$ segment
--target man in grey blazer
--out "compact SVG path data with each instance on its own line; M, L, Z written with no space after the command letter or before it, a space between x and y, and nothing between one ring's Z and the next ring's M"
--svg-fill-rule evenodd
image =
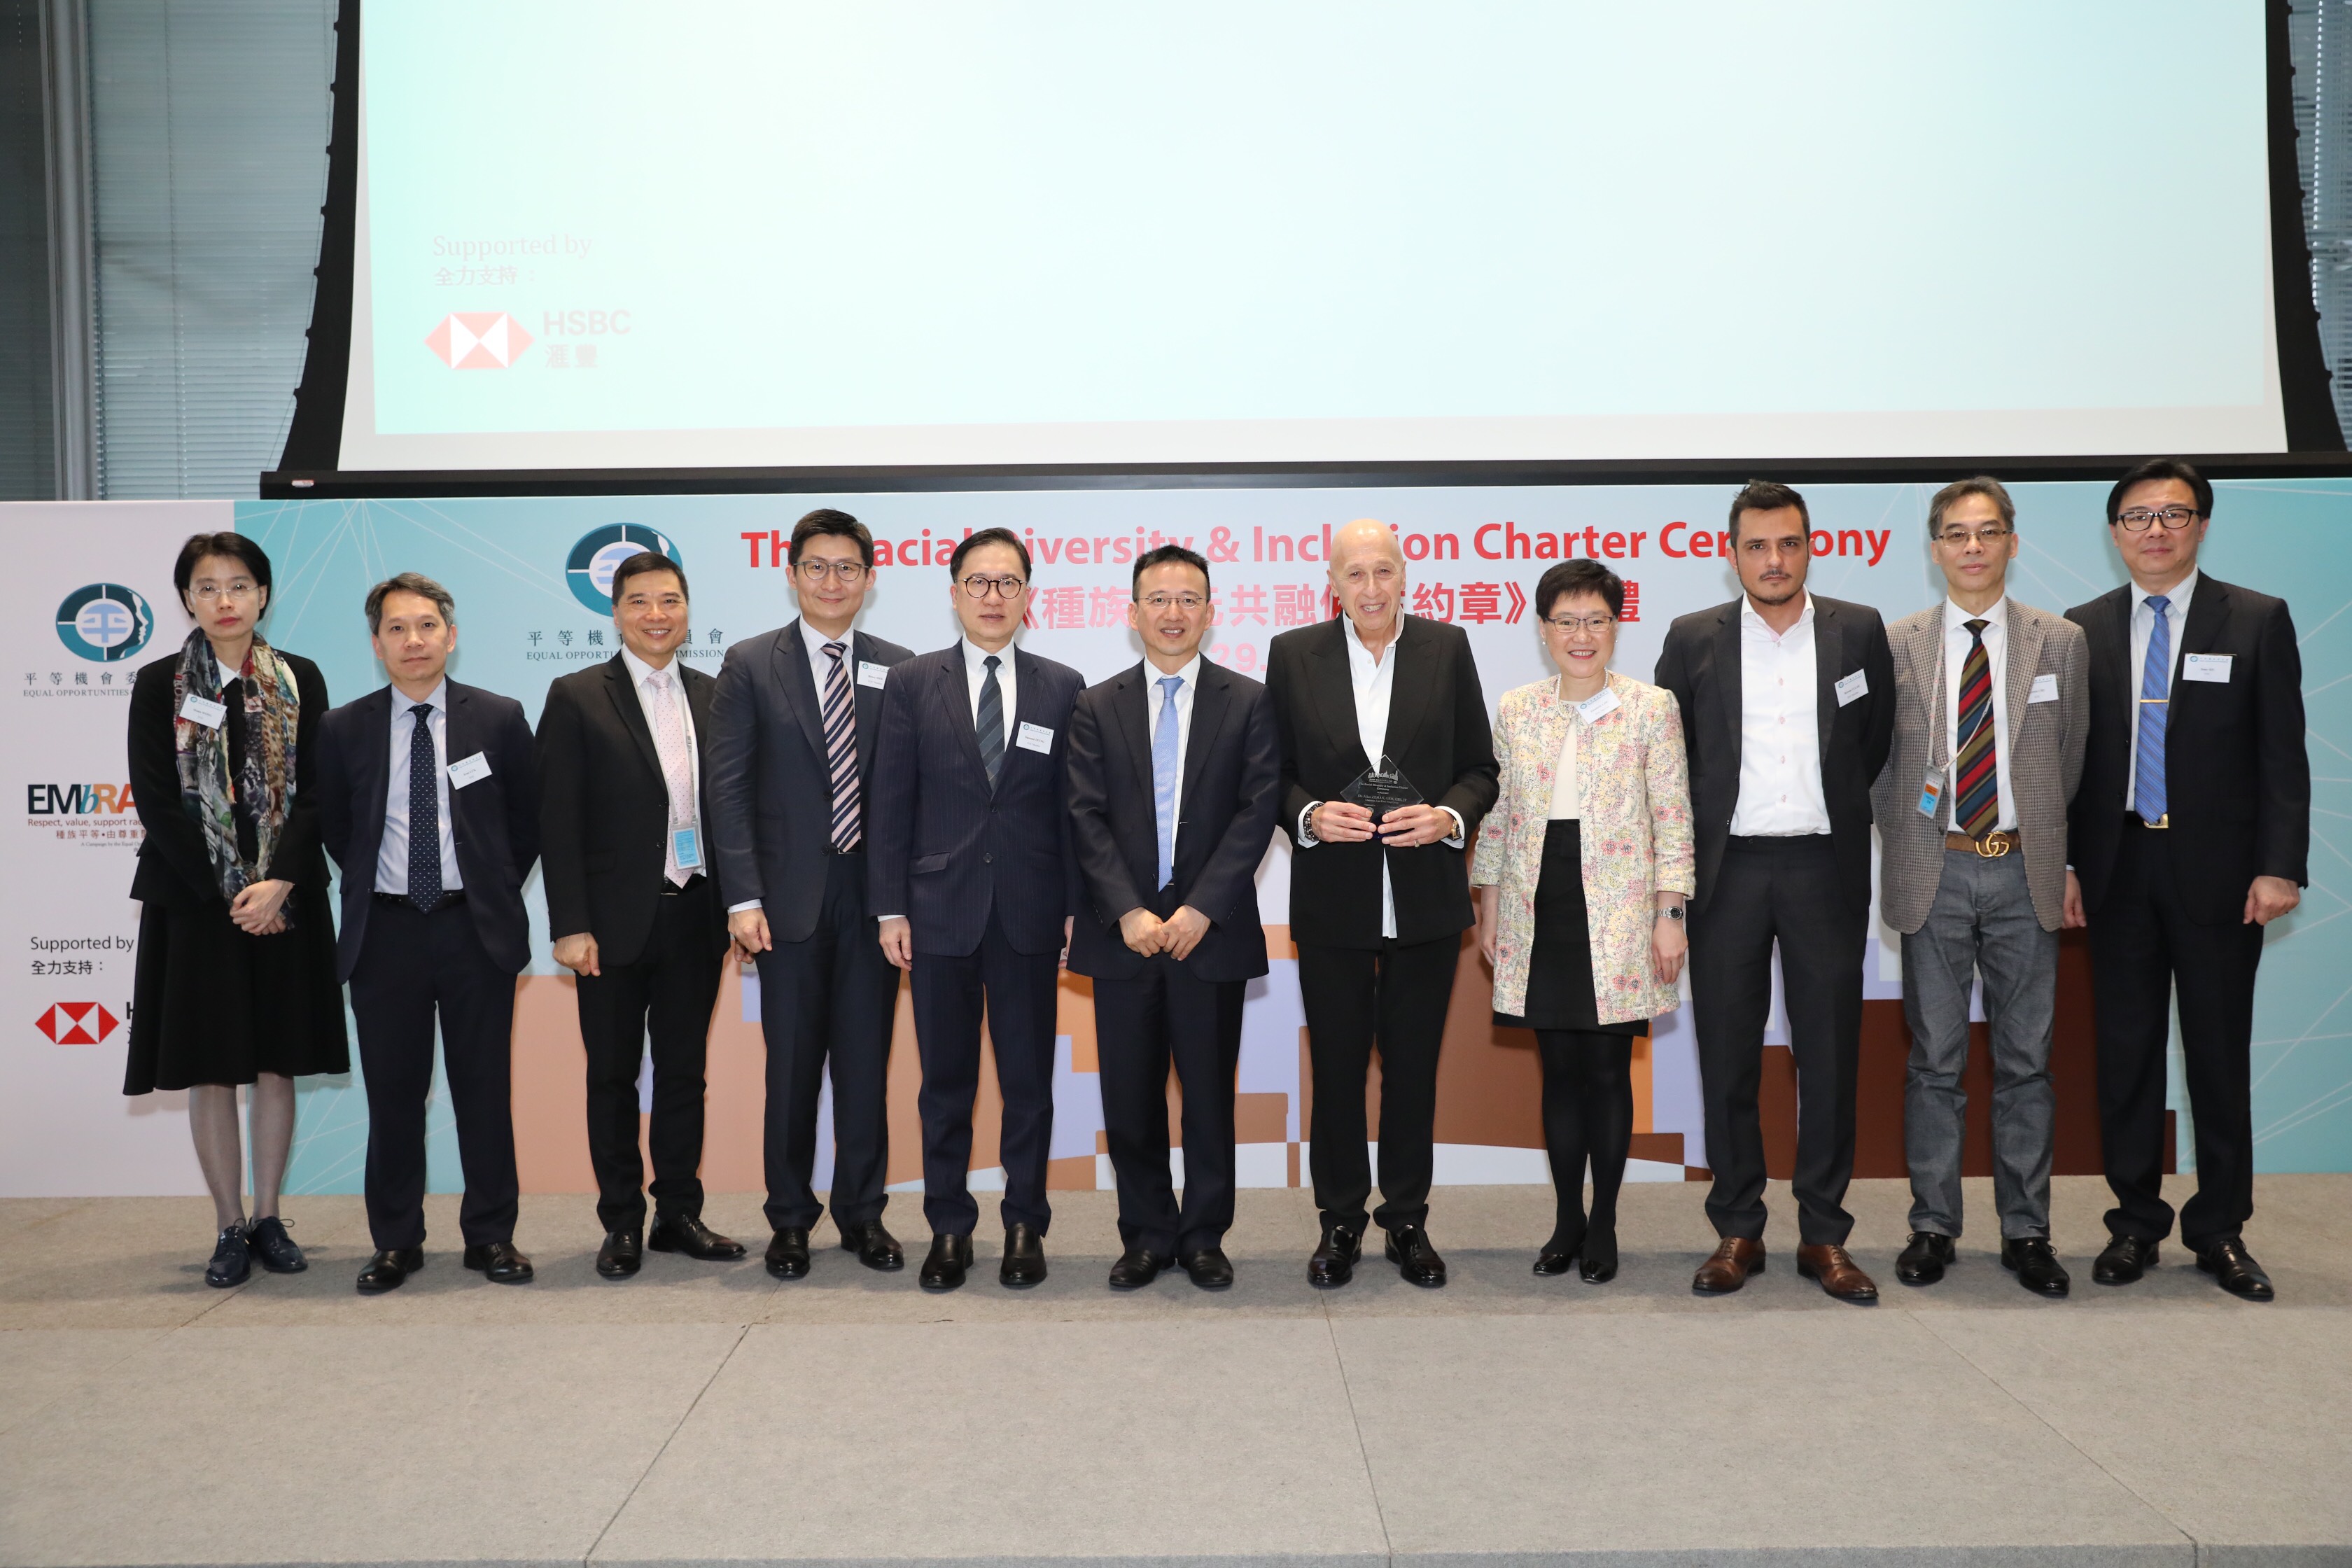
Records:
M2067 812L2082 773L2088 724L2088 669L2084 635L2072 622L2007 597L2006 569L2019 550L2013 502L1999 480L1980 476L1947 485L1929 502L1930 551L1950 590L1944 601L1888 627L1895 689L1894 746L1872 793L1882 840L1881 918L1902 936L1904 1002L1912 1041L1906 1089L1906 1143L1913 1192L1908 1243L1897 1258L1896 1276L1909 1285L1933 1284L1955 1259L1954 1239L1961 1233L1961 1164L1972 979L1981 973L1991 1049L1994 1177L2003 1263L2030 1291L2063 1298L2071 1283L2050 1242L2049 1204L2055 1099L2049 1070L2067 861Z

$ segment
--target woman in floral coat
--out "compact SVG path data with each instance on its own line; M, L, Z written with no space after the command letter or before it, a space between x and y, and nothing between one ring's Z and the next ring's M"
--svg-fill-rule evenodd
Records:
M1559 673L1504 696L1495 731L1502 793L1483 824L1469 879L1479 893L1481 947L1494 970L1496 1022L1536 1031L1543 1075L1543 1121L1557 1194L1557 1226L1533 1266L1538 1275L1560 1275L1575 1263L1585 1281L1604 1282L1616 1273L1615 1205L1633 1131L1631 1047L1652 1018L1679 1005L1678 978L1686 949L1682 904L1693 889L1693 843L1680 710L1668 691L1608 670L1625 595L1622 579L1599 563L1580 558L1549 568L1534 595L1545 645ZM1581 1199L1589 1158L1594 1192L1589 1216Z

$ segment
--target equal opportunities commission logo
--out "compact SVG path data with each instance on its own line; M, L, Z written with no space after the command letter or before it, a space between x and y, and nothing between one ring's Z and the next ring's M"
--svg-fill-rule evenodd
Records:
M674 542L660 531L645 524L614 523L591 531L575 543L566 563L566 581L578 602L599 616L612 615L611 587L614 572L621 563L644 551L655 551L683 568L682 556Z
M108 583L86 584L66 596L57 610L57 632L64 647L78 657L110 663L131 659L147 646L154 631L154 616L144 598L128 586Z

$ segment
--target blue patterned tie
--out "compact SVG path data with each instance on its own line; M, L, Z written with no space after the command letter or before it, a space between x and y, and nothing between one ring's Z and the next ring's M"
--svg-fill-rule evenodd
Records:
M413 707L407 831L408 862L407 899L418 911L430 913L439 902L443 892L436 780L437 758L429 723L433 705L423 702Z
M1002 659L992 654L982 660L986 672L976 710L976 736L985 773L992 791L1000 773L1004 753L1004 718L1003 694L998 674Z
M2145 601L2154 616L2145 658L2138 710L2134 808L2143 820L2151 824L2162 821L2167 814L2165 745L2171 655L2168 597L2151 595Z
M1163 693L1163 701L1152 744L1153 785L1159 850L1159 888L1168 887L1173 880L1173 850L1176 835L1175 804L1178 783L1179 726L1177 698L1183 682L1180 676L1162 677L1158 683Z

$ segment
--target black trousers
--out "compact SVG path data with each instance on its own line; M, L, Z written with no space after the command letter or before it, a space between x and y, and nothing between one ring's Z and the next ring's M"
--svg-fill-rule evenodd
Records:
M975 1228L979 1209L967 1186L972 1140L971 1116L978 1088L983 1016L992 1047L1003 1106L1000 1149L1006 1186L1000 1214L1005 1226L1025 1222L1043 1235L1051 1220L1045 1188L1053 1121L1052 1077L1055 1034L1058 952L1025 953L1013 950L993 909L977 950L961 957L915 952L910 989L923 1078L918 1102L924 1133L925 1215L935 1234L968 1235Z
M706 1046L721 979L722 953L713 943L715 888L705 877L657 899L653 924L639 959L625 965L601 964L602 975L578 977L577 1005L587 1060L586 1098L589 1150L599 1189L598 1215L605 1231L643 1228L646 1215L637 1081L650 1038L654 1089L646 1139L653 1166L652 1195L658 1211L698 1216L704 1198L698 1170L704 1146Z
M459 1226L467 1246L511 1240L517 1216L519 1186L511 1113L511 1043L516 977L491 963L464 901L445 903L428 916L405 902L379 897L371 910L362 950L350 984L370 1119L365 1172L365 1200L373 1244L381 1251L421 1246L425 1237L423 1201L426 1185L426 1108L432 1084L436 1012L465 1184Z
M1131 978L1096 978L1094 987L1100 1085L1109 1153L1118 1184L1119 1230L1124 1245L1168 1258L1220 1246L1234 1217L1234 1097L1245 981L1202 981L1168 954L1148 959L1143 974ZM1181 1211L1171 1182L1166 1089L1171 1060L1181 1089L1181 1129L1185 1179Z
M1766 1166L1758 1106L1765 1026L1771 1004L1771 958L1778 941L1799 1092L1798 1140L1793 1183L1804 1245L1843 1245L1853 1223L1843 1205L1853 1170L1864 954L1868 910L1849 907L1841 890L1831 837L1820 836L1730 838L1714 887L1690 916L1690 969L1702 1082L1707 1159L1715 1176L1706 1209L1719 1236L1761 1240L1766 1226Z
M779 942L759 956L761 1026L767 1051L763 1148L768 1221L772 1230L812 1228L824 1209L813 1188L820 1097L828 1066L832 1083L835 1166L829 1195L834 1220L844 1228L879 1219L885 1206L887 1158L887 1076L900 973L882 953L866 906L866 860L858 854L826 856L824 893L815 927L802 942Z
M1607 1239L1607 1250L1595 1239L1594 1256L1613 1258L1617 1203L1629 1154L1634 1116L1630 1071L1633 1037L1595 1031L1539 1029L1536 1031L1542 1079L1542 1118L1556 1194L1556 1224L1547 1250L1580 1253L1589 1237ZM1593 1199L1589 1217L1582 1198L1588 1161L1591 1173Z
M2175 1213L2160 1196L2168 1054L2172 1006L2177 1001L2195 1140L2197 1191L2178 1214L2182 1242L2201 1252L2238 1238L2252 1207L2250 1058L2255 977L2263 948L2263 927L2243 924L2207 925L2189 920L2179 898L2172 857L2197 852L2195 843L2176 830L2146 829L2134 821L2124 829L2105 900L2088 922L2095 1015L2096 1063L2104 1163L2117 1205L2105 1215L2109 1232L2158 1241L2170 1234Z
M1312 1184L1324 1226L1344 1225L1361 1231L1371 1219L1386 1229L1425 1224L1433 1173L1434 1099L1440 1047L1460 952L1459 936L1408 944L1386 939L1378 950L1299 945L1299 983L1308 1033L1314 1100L1309 1137ZM1364 1091L1376 1044L1381 1059L1380 1184L1383 1200L1375 1215L1365 1213L1372 1185Z

